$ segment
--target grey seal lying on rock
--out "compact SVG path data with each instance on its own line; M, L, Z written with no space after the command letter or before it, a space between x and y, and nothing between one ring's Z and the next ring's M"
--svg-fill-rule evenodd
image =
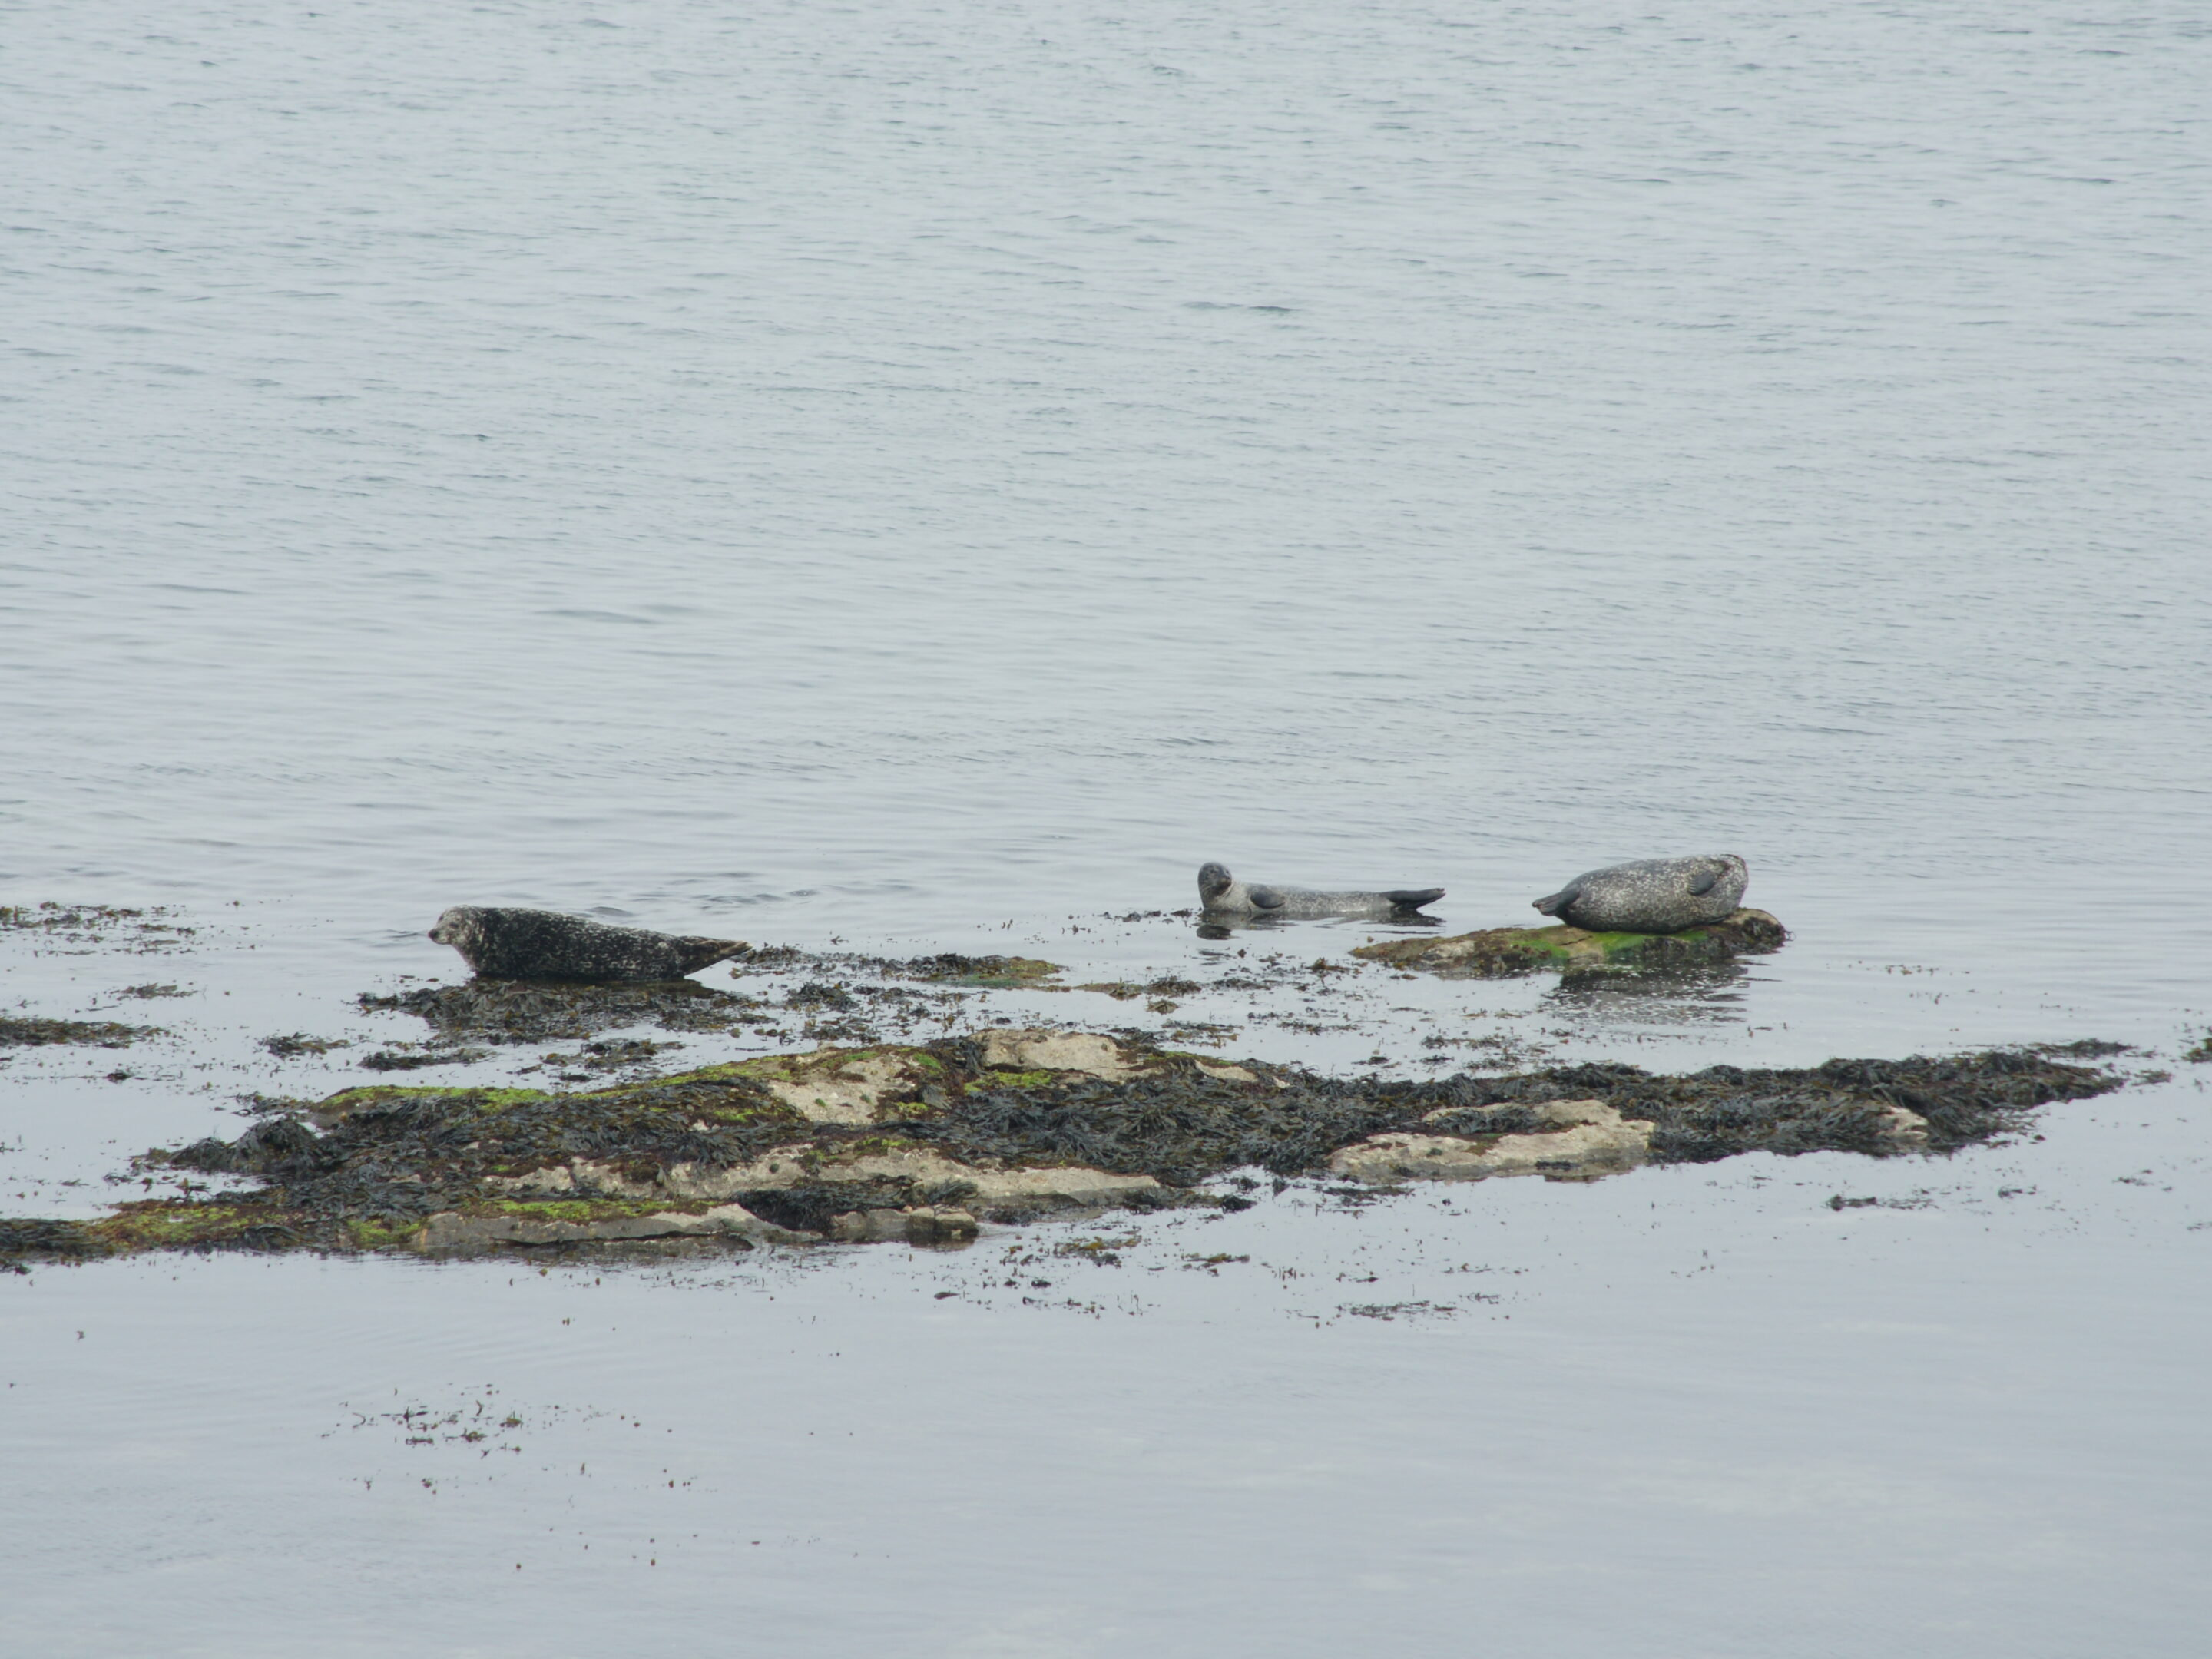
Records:
M1292 917L1348 916L1383 916L1419 908L1443 896L1445 890L1437 888L1379 891L1322 891L1294 887L1254 884L1235 879L1222 864L1208 861L1199 872L1198 883L1203 909L1211 914Z
M1738 908L1747 884L1747 866L1740 856L1727 854L1633 861L1583 873L1558 892L1533 902L1533 907L1570 925L1594 932L1669 933L1724 920Z
M748 950L744 942L669 935L642 929L608 925L559 913L526 908L461 906L447 908L427 936L455 949L476 973L487 978L582 982L655 981L678 979Z

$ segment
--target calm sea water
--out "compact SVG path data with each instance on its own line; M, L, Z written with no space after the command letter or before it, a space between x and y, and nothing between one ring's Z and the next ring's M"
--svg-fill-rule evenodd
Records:
M2181 1077L2049 1115L2045 1139L1936 1164L1747 1160L1574 1188L1500 1182L1340 1213L1300 1189L1242 1217L1148 1222L1118 1270L1048 1259L1050 1228L941 1258L880 1250L672 1273L191 1259L41 1273L0 1286L0 1626L24 1651L494 1655L733 1650L989 1655L1462 1653L1621 1656L2188 1654L2201 1638L2212 1206L2202 1080L2174 1055L2212 1021L2212 592L2206 21L2180 4L1704 7L520 4L240 5L0 9L0 899L171 904L202 932L175 954L5 952L0 1004L56 1014L128 1006L175 1035L129 1058L19 1054L0 1068L0 1196L11 1213L87 1213L137 1148L234 1128L240 1089L343 1087L347 1058L281 1068L252 1046L270 1031L367 1032L352 995L455 968L421 933L447 903L517 902L814 947L1022 949L1096 975L1173 971L1255 943L1103 917L1188 904L1202 858L1267 879L1446 886L1451 926L1505 924L1577 870L1661 852L1740 851L1794 943L1703 994L1571 1000L1546 987L1378 981L1351 1032L1295 1033L1201 998L1239 1053L1421 1070L1423 1036L1502 1030L1652 1066L1783 1062L2102 1036ZM482 1444L410 1429L490 1401L518 1425ZM1010 997L993 1017L1127 1019L1101 1000ZM1365 930L1316 926L1264 947L1339 954ZM118 1005L148 980L191 997Z

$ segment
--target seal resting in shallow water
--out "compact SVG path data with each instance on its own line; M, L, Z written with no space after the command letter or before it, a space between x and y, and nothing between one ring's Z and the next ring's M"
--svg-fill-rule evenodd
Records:
M1532 902L1538 911L1587 931L1662 933L1723 921L1738 908L1747 884L1747 866L1733 854L1634 861L1584 872L1555 893Z
M1444 896L1444 890L1437 888L1374 891L1323 891L1288 886L1255 884L1234 879L1224 866L1209 861L1199 872L1198 884L1203 908L1211 914L1295 917L1347 916L1382 916L1413 910Z
M474 972L486 978L581 982L655 981L682 978L714 963L745 952L744 942L671 935L543 910L497 907L459 906L445 909L427 937L456 949Z

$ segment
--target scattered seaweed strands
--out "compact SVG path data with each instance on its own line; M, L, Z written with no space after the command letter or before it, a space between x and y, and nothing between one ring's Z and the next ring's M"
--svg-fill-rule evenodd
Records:
M0 906L0 930L33 933L48 939L80 946L109 946L143 954L179 948L198 931L167 919L175 913L165 906L135 908L94 904L70 905L47 901L34 905Z
M161 1034L160 1028L134 1026L116 1022L88 1022L35 1018L0 1017L0 1047L33 1047L64 1044L89 1045L112 1048L125 1048L140 1038Z

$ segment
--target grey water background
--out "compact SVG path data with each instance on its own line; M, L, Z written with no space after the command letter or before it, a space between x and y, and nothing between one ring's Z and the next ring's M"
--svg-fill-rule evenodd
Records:
M2203 1627L2208 1178L2202 1079L2175 1056L2209 1018L2207 152L2212 27L2179 4L1715 7L394 4L1 9L0 898L170 904L203 932L180 956L7 954L7 1006L76 1012L137 980L181 978L195 997L137 1007L178 1034L154 1062L21 1054L0 1072L0 1179L9 1212L86 1213L133 1150L221 1131L240 1088L343 1086L346 1057L285 1073L252 1048L271 1030L363 1030L352 994L454 970L421 931L451 902L532 902L753 939L889 950L1023 948L1091 975L1171 972L1239 947L1341 956L1359 928L1203 942L1176 920L1103 921L1187 903L1202 857L1264 878L1445 884L1452 927L1504 924L1576 870L1653 852L1736 850L1794 942L1725 985L1655 1000L1383 980L1357 1032L1240 1028L1231 1051L1418 1070L1425 1033L1541 1030L1558 1052L1695 1067L2105 1036L2179 1078L2046 1114L2040 1139L1943 1160L1747 1159L1576 1187L1500 1182L1344 1212L1302 1188L1240 1216L1148 1222L1119 1270L1051 1260L1051 1228L944 1257L881 1250L652 1273L231 1259L134 1261L0 1284L0 1629L38 1653L769 1651L966 1653L2185 1654ZM491 1401L519 1420L495 1455L390 1419ZM1010 997L1000 1013L1127 1023L1120 1005Z

